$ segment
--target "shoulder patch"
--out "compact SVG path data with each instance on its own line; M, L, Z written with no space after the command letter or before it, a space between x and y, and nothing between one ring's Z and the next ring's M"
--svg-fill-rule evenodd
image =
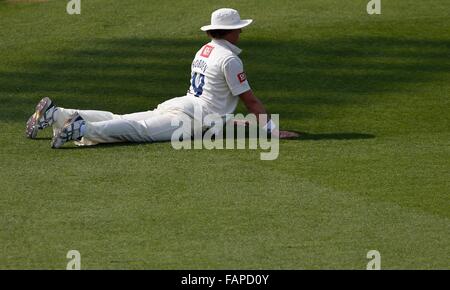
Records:
M243 71L241 74L240 72L237 76L240 82L241 83L245 82L247 80L246 75Z
M209 45L205 45L200 55L203 57L208 58L209 58L209 57L212 52L214 48L214 46Z

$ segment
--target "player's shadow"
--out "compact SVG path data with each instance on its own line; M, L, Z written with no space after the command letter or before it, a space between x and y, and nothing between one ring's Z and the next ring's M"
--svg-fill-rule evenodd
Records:
M329 140L351 140L372 139L376 137L376 136L372 134L360 133L351 132L333 133L316 133L300 132L296 132L300 134L299 135L298 137L288 138L285 140L301 140L305 141L310 140L314 141Z
M335 133L313 133L295 131L300 135L297 137L282 139L285 140L312 141L333 140L353 140L372 139L376 137L375 135L371 134L349 132ZM68 146L59 148L63 150L84 149L106 149L114 147L142 146L149 143L139 142L137 143L119 143L99 144L92 146ZM171 141L160 141L155 143L168 143ZM233 140L238 140L239 138L236 133ZM246 131L246 136L244 139L248 139L248 131ZM50 138L40 138L43 139L52 139ZM195 140L191 139L192 143Z
M152 143L136 142L119 142L117 143L112 143L98 144L90 146L77 146L73 144L69 144L59 148L59 149L56 150L78 150L83 149L81 150L101 149L107 149L119 147L131 147L144 146Z

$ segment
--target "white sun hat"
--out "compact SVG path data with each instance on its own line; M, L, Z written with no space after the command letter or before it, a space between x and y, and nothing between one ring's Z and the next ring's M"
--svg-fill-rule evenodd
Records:
M211 16L211 24L206 26L201 27L202 31L214 30L219 29L224 30L228 30L239 29L249 25L254 21L251 19L241 20L240 16L238 11L233 9L227 8L222 8L213 12Z

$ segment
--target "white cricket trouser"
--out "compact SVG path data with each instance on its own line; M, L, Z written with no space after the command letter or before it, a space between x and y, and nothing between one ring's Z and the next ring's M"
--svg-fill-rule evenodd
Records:
M82 145L92 145L100 143L135 142L143 142L170 141L173 133L180 126L172 126L172 120L179 118L188 118L192 121L191 128L191 132L186 133L191 136L195 126L200 124L194 121L194 106L198 110L202 110L203 116L208 113L204 107L200 105L198 98L191 96L182 97L171 99L161 104L154 110L123 115L114 114L106 111L84 110L67 109L59 107L55 117L55 128L61 128L69 117L77 111L86 122L86 127L83 139L77 144Z

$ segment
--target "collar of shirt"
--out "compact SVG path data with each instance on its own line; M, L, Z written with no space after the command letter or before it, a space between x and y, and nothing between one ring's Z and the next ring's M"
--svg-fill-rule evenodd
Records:
M213 39L211 42L217 45L219 45L226 48L230 50L237 55L239 55L242 51L241 49L231 43L226 40L222 39Z

